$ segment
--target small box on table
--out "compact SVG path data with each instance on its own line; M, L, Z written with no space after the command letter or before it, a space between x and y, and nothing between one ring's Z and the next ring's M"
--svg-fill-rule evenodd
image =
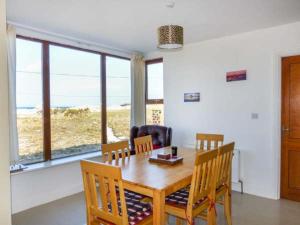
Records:
M174 165L178 163L181 163L183 161L183 157L172 157L168 159L157 158L159 157L157 156L151 156L149 159L150 162L157 163L165 164L170 165Z
M167 153L159 153L158 155L157 153L157 158L161 159L168 160L171 158L171 154Z

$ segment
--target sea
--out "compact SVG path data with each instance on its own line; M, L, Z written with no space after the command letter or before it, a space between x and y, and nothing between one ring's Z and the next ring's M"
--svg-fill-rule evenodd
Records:
M26 115L28 115L35 114L42 111L42 107L24 106L26 107L17 107L17 114ZM99 106L63 106L59 106L57 107L52 107L52 109L66 109L71 108L73 109L88 108L93 112L101 111ZM120 105L112 105L107 107L107 110L115 110L128 109L130 108L130 104L124 104Z

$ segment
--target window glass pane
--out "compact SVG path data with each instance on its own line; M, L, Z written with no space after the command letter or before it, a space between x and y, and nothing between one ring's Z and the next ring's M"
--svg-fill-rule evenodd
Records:
M146 110L146 124L153 125L163 125L164 123L164 105L160 103L164 96L163 95L163 64L164 63L161 62L157 63L148 64L146 68L147 68L147 89Z
M19 153L20 163L24 164L38 162L43 160L43 123L42 119L43 115L42 110L42 73L41 75L42 67L42 47L41 43L21 39L17 39L16 42L16 90L17 112L17 121L19 144Z
M100 104L101 100L100 62L100 56L97 54L56 46L50 46L50 76L51 120L52 158L57 158L84 153L100 150L101 136L101 117Z
M162 104L147 104L146 107L146 124L151 125L164 125L164 105Z
M106 57L107 85L107 121L108 119L107 136L108 142L115 142L120 140L129 139L130 125L130 115L131 93L131 85L130 64L130 60L121 59L113 57Z
M154 63L156 64L151 64L147 65L147 79L148 89L147 87L148 95L148 99L163 99L163 63Z

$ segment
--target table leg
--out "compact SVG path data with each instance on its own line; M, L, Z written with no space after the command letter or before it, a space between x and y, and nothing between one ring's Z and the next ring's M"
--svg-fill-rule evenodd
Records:
M154 191L153 202L153 224L158 225L165 225L165 191L163 190L156 190Z

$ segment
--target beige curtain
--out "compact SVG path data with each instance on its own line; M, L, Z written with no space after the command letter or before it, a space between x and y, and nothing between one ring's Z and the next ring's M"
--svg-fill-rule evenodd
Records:
M136 53L132 55L131 60L131 127L134 126L140 126L145 124L145 63L143 55L139 54L140 53Z
M11 164L17 163L19 158L18 153L18 148L19 144L18 141L17 120L16 97L16 31L14 26L8 25L7 28L7 49L8 65L9 87L9 122L10 144L10 158Z

